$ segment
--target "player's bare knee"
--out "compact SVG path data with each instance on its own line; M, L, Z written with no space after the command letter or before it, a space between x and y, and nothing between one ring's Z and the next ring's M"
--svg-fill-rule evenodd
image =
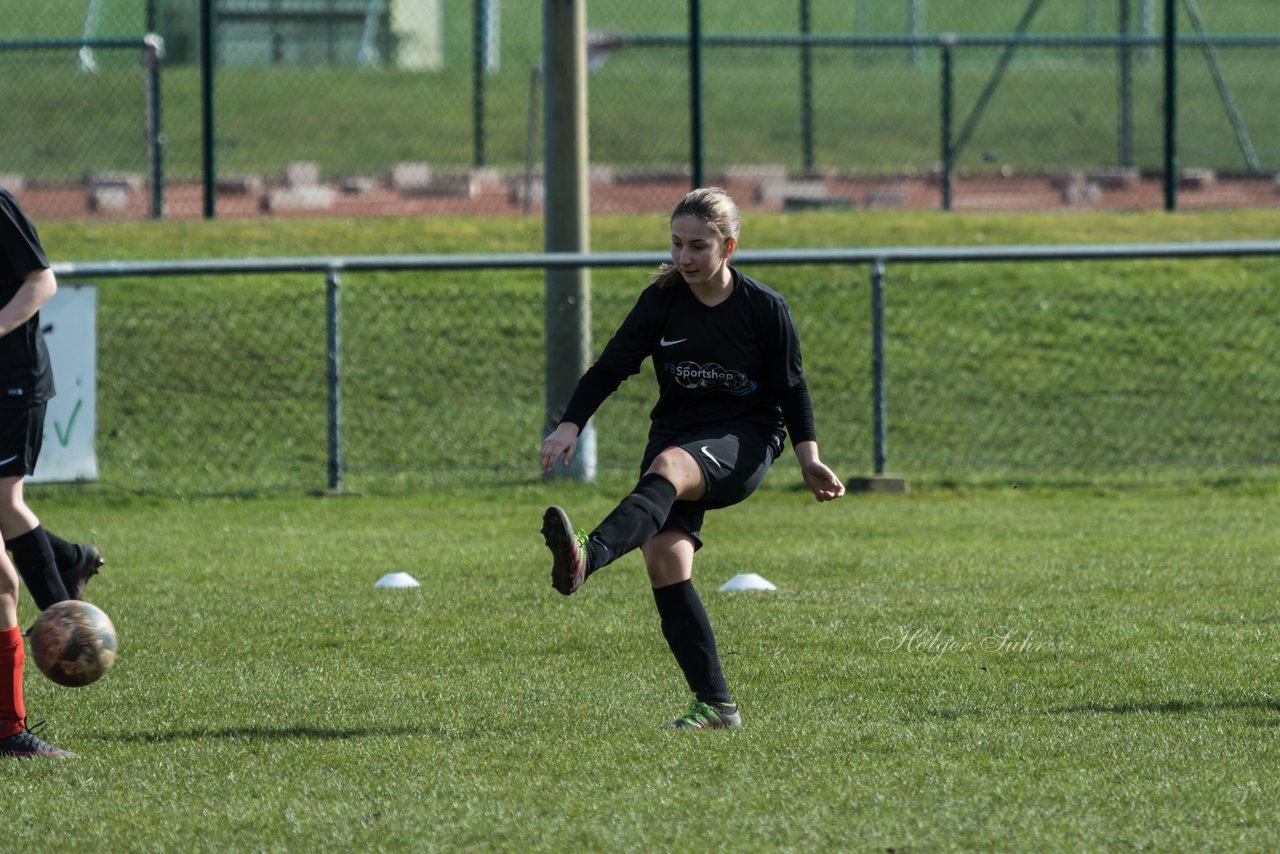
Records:
M686 497L686 493L696 488L701 482L703 477L701 469L687 451L679 447L671 447L661 452L649 466L647 473L659 475L672 483L681 497Z
M7 559L0 564L0 611L8 605L16 604L18 593L19 578L15 570Z

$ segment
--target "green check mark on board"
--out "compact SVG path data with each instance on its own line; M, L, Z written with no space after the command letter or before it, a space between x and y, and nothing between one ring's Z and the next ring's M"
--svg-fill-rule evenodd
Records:
M57 421L54 422L54 428L59 442L64 449L68 445L73 425L84 401L77 400L67 424L65 433L61 428Z

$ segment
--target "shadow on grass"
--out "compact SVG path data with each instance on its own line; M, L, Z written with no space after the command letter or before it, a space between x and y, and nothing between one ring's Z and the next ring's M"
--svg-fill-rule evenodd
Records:
M405 726L381 727L377 726L329 729L303 726L281 727L242 726L217 729L195 728L165 732L138 733L98 736L103 740L114 742L166 743L218 739L234 741L266 741L307 740L336 741L366 738L413 736L431 736L455 739L468 737L475 733L436 726Z
M1087 714L1110 715L1135 715L1144 714L1177 715L1225 711L1249 711L1280 712L1280 699L1268 696L1260 696L1256 698L1227 698L1204 700L1169 700L1161 702L1104 703L1092 702L1066 706L1056 706L1043 710L1043 714L1056 715ZM949 709L931 709L926 712L927 716L946 720L991 717L1001 714L999 710L972 707ZM1035 709L1010 709L1005 711L1017 714L1037 714ZM1267 724L1280 726L1280 718L1273 723Z
M1161 702L1144 702L1107 704L1094 702L1071 706L1055 707L1048 710L1049 714L1101 714L1116 715L1139 714L1186 714L1203 712L1248 710L1280 712L1280 701L1270 696L1246 699L1196 700L1192 701L1172 700Z

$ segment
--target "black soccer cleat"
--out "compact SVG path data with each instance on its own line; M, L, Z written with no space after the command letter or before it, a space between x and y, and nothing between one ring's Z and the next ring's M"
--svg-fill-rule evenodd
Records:
M19 732L0 740L0 757L27 758L41 757L60 758L74 758L76 754L56 747L44 741L23 723L23 727ZM40 729L44 722L36 724L36 730Z
M93 575L97 574L105 562L97 548L91 545L79 545L79 556L75 563L60 572L64 585L70 598L74 600L83 600L88 581Z
M563 595L570 595L580 588L586 579L588 568L588 557L586 551L587 534L580 532L575 533L565 512L560 507L552 506L545 511L542 529L545 543L552 554L553 562L551 575L553 587Z

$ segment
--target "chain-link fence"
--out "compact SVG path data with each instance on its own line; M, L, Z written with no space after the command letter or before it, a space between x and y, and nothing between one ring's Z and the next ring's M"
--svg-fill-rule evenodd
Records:
M1275 206L1280 137L1274 105L1280 84L1280 4L1268 0L1002 0L980 3L899 0L589 0L589 108L593 211L663 210L696 176L723 184L749 207L1159 208L1173 196L1179 207ZM0 132L0 175L36 216L363 215L541 211L541 1L477 0L84 0L47 4L0 0L6 30L0 46L5 126ZM156 90L162 157L150 157L146 75L141 49L107 45L151 32L163 35L166 53ZM1176 11L1176 161L1166 147L1165 11ZM696 34L702 86L694 96L690 43ZM212 63L202 62L204 9L211 23ZM705 128L696 151L691 126Z
M864 265L764 266L744 257L750 272L787 294L801 338L824 456L843 476L872 475L887 448L887 471L917 483L1131 483L1273 478L1280 473L1280 343L1272 332L1280 304L1274 258L990 263L889 263L883 282L883 313L873 312L873 281ZM231 277L103 281L99 283L99 466L102 482L130 491L189 494L330 488L335 452L345 489L380 491L466 483L533 483L544 416L543 282L541 270L347 271L335 278L337 299L329 300L324 273ZM648 367L621 387L596 416L601 473L632 474L644 444L655 382ZM634 269L595 269L590 319L597 353L637 296ZM885 445L875 445L873 318L882 316ZM795 466L784 458L770 483L798 482ZM330 362L325 341L333 319L336 362ZM1189 265L1168 285L1174 265Z

